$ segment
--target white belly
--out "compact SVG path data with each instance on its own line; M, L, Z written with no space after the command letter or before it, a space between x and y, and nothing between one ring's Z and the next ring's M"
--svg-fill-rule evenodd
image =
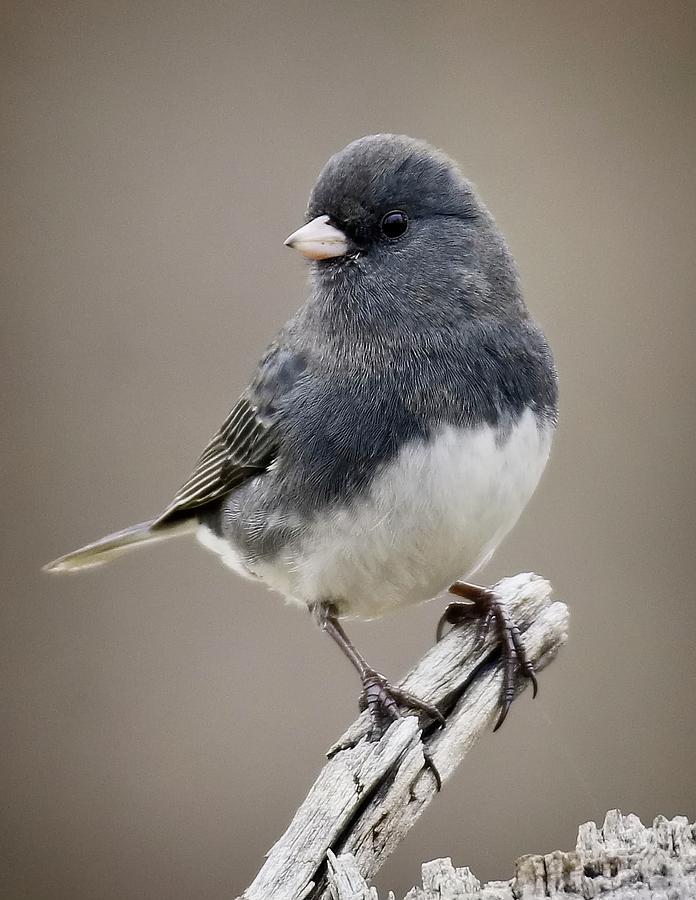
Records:
M468 577L487 560L518 518L535 489L549 455L552 433L551 427L539 427L529 409L507 435L496 440L497 430L487 426L473 431L446 427L430 443L412 442L382 472L366 497L319 517L299 542L290 545L271 561L255 564L253 573L291 601L304 605L333 599L345 616L375 618L397 607L429 600L459 578ZM209 533L198 535L204 543L223 554L224 561L239 572L240 558L225 541L212 547Z

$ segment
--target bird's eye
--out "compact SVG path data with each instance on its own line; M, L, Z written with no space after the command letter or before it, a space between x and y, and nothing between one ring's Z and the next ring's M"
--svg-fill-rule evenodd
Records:
M398 238L406 232L409 222L407 215L402 211L390 211L382 217L381 226L382 233L388 238L393 239Z

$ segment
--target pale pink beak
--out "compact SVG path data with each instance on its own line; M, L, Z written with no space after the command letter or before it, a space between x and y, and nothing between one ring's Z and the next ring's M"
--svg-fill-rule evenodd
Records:
M297 250L309 259L318 260L327 259L345 255L348 250L348 241L345 234L340 230L329 224L329 215L320 215L290 235L285 241L285 245Z

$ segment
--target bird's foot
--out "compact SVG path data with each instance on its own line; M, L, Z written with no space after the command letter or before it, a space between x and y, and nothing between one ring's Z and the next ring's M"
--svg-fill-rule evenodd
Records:
M479 624L475 649L480 650L494 622L498 633L498 637L504 661L501 709L494 731L498 730L504 722L516 694L519 675L531 679L534 698L538 693L538 685L533 664L528 654L519 628L507 609L503 601L490 589L468 584L463 582L456 582L449 588L449 592L465 598L470 602L454 601L449 604L438 623L436 634L438 642L443 635L445 624L460 625L475 621Z
M359 701L359 708L363 711L368 710L370 718L370 726L368 734L368 741L373 742L378 741L392 722L401 717L401 707L424 713L439 725L444 727L446 720L436 706L420 699L414 694L393 686L379 673L369 667L362 675L362 689ZM432 773L435 779L437 790L441 790L442 784L441 777L430 752L425 744L423 744L423 754L426 766Z
M373 742L378 741L392 722L401 717L400 706L423 712L442 726L446 724L443 716L435 706L400 688L396 688L389 684L383 676L370 667L346 634L338 618L335 606L329 602L316 605L313 610L322 628L330 635L360 674L362 686L359 702L360 709L369 713L370 722L367 735L368 741ZM423 742L423 754L426 767L432 771L438 791L441 787L441 778L427 745ZM347 744L337 749L343 749L354 744Z
M384 676L369 667L362 675L362 689L359 701L359 707L362 711L368 710L370 717L370 729L367 740L378 741L392 722L401 717L401 707L424 713L441 725L445 725L445 719L435 705L426 702L409 692L391 685Z

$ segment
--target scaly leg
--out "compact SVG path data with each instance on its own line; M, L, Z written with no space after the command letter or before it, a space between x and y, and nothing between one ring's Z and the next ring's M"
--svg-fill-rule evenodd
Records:
M533 665L528 655L519 629L503 602L491 589L463 582L457 581L449 588L449 592L463 598L469 602L452 601L447 607L437 625L436 638L440 640L446 623L457 625L476 619L479 623L479 631L477 647L481 646L487 635L491 625L494 621L498 630L502 653L505 661L501 702L501 711L494 730L498 730L504 722L512 702L515 697L518 671L531 680L533 688L533 697L537 696L538 686Z
M369 740L374 741L378 740L391 722L400 717L399 705L426 713L430 717L444 725L446 720L435 706L424 701L407 691L393 686L379 673L371 667L346 634L337 616L335 607L331 604L323 603L318 606L315 613L321 628L333 639L358 672L362 683L362 689L359 700L359 709L369 710L371 722Z

